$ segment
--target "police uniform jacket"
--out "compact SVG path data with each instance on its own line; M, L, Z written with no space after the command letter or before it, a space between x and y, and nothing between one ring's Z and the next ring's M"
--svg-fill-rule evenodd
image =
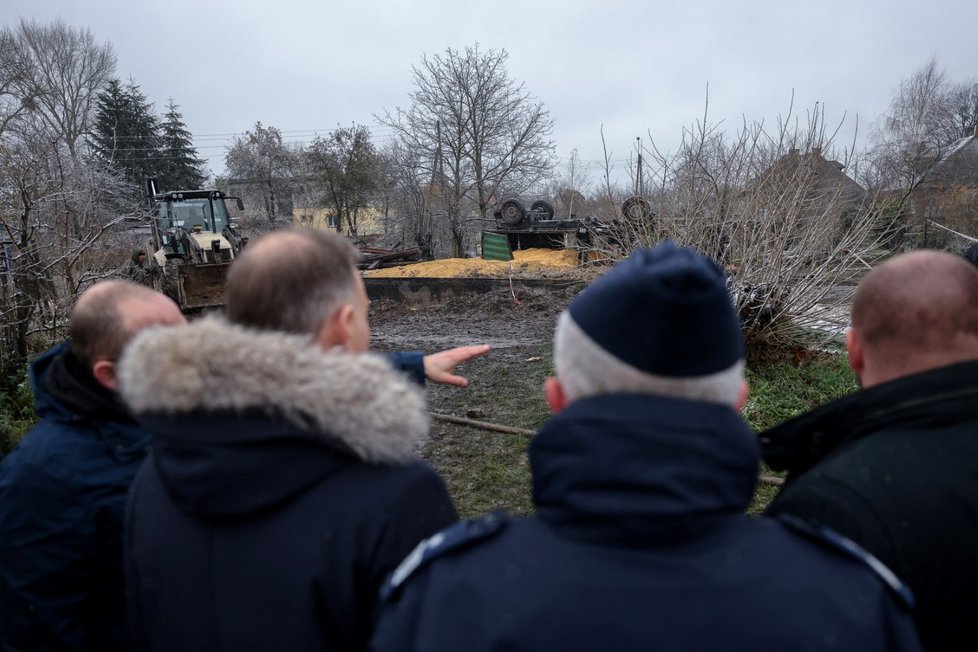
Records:
M798 531L773 519L757 519L743 515L753 495L760 450L755 436L733 410L719 405L651 396L611 395L578 400L548 421L530 444L535 516L510 520L496 515L454 526L423 543L397 570L386 587L382 615L370 647L376 651L581 650L916 650L920 647L908 612L909 594L882 566L873 571L862 551L816 533Z

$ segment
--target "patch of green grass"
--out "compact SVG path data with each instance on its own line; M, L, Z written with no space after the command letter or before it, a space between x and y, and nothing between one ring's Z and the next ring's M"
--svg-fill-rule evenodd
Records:
M829 401L858 389L856 378L848 366L846 355L841 354L817 354L797 364L792 360L782 360L752 365L747 371L747 377L751 387L750 397L742 415L755 430L762 431Z
M423 454L444 478L461 516L468 517L499 509L512 513L526 513L533 510L527 450L530 439L527 435L513 435L435 421L431 440ZM472 361L463 372L470 377L471 383L466 389L427 387L432 411L534 431L539 428L550 414L542 392L543 381L553 372L549 344L497 352L495 358Z
M752 428L759 432L806 412L813 408L858 389L857 379L849 367L845 353L821 353L807 357L799 362L792 359L773 360L754 364L746 371L751 387L751 394L742 414ZM749 514L760 514L776 495L779 489L775 486L759 483L753 500L748 509ZM762 464L761 475L784 477L785 473L775 473Z
M424 456L435 466L445 481L462 518L476 516L489 511L501 509L514 514L527 513L533 510L527 452L529 437L503 434L453 426L450 433L436 425L434 436Z
M758 482L753 499L747 509L747 514L752 515L760 515L777 494L780 489L780 487ZM762 475L778 475L771 472L762 464Z

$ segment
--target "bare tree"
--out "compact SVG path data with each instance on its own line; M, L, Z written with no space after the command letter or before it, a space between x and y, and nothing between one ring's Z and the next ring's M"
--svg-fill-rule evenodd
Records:
M225 161L229 178L227 183L244 188L241 193L253 199L248 204L261 206L267 226L275 226L283 211L290 210L293 192L298 188L297 173L300 166L299 154L300 148L284 143L280 130L274 127L266 127L257 121L254 129L235 139L226 152Z
M72 157L77 157L82 138L87 133L97 93L115 69L115 56L109 44L97 44L90 30L71 27L60 20L46 25L22 19L16 30L10 34L15 45L15 83L21 97L34 97L33 110L64 143Z
M932 167L944 154L949 146L963 135L961 118L955 115L954 89L935 57L931 59L908 78L902 81L873 136L877 170L883 185L904 190L908 194L924 180Z
M31 105L36 93L25 93L25 86L19 45L12 31L4 28L0 33L0 135L3 134L8 124L17 117Z
M954 127L956 128L958 137L963 137L975 135L978 124L978 80L972 80L954 85L950 93L950 101Z
M389 176L391 201L394 207L395 220L386 224L386 230L397 229L400 243L412 242L427 255L432 255L433 251L432 201L433 194L437 192L437 185L432 178L432 173L420 150L407 148L401 141L395 140L385 148L384 155Z
M92 117L91 99L112 70L114 63L109 46L97 46L88 31L74 29L59 22L46 26L22 22L17 30L0 29L0 87L4 94L0 142L0 244L4 273L0 279L0 383L22 368L28 357L32 338L36 333L60 334L67 312L78 292L91 280L114 272L119 263L103 259L94 245L134 207L117 199L126 195L120 181L87 154L84 138Z
M369 205L380 185L380 158L370 138L370 130L361 124L346 128L338 128L324 138L317 137L303 153L311 174L323 182L326 192L321 201L332 209L336 219L336 230L340 232L345 221L349 235L356 238L358 234L358 218L360 211Z
M460 51L448 48L443 55L424 56L419 66L413 68L414 90L409 94L410 108L387 113L378 120L395 130L396 137L406 149L419 152L438 190L451 233L453 256L464 256L466 230L462 218L468 204L473 203L480 221L486 220L501 191L517 195L539 181L548 173L553 162L552 121L544 106L529 94L524 85L511 79L506 69L507 51L481 51L477 44Z

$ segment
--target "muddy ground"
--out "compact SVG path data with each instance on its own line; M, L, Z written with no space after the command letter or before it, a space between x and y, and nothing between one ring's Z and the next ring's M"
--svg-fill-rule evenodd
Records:
M459 371L471 381L467 388L430 385L426 389L431 412L536 431L550 414L542 395L542 383L552 372L552 336L557 317L582 286L576 286L518 291L516 298L507 290L465 295L438 305L416 308L394 301L373 301L370 315L375 351L420 350L431 352L467 344L489 343L493 349L487 355L463 365ZM433 419L431 440L420 453L442 474L462 516L472 516L496 509L522 514L533 510L527 454L528 436L494 432ZM821 353L809 360L756 364L747 372L754 389L744 415L754 428L762 429L856 388L844 363ZM758 513L775 495L776 487L760 483L749 513Z
M532 294L516 294L516 301L508 290L454 299L441 305L413 308L397 302L375 301L371 304L372 349L383 351L419 349L428 352L470 344L487 343L493 348L486 356L462 365L459 371L471 381L467 388L428 385L427 394L431 411L531 430L538 428L549 414L541 390L544 379L552 373L552 335L558 314L578 291L572 287ZM476 515L496 508L518 513L532 510L526 452L528 436L503 434L435 420L432 425L432 436L422 455L441 472L463 516Z

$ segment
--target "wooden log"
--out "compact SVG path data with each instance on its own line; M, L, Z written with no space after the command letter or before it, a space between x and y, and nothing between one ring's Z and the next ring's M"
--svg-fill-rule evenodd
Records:
M535 434L535 431L527 429L513 427L444 414L431 412L432 419L471 427L484 430L509 434L515 434L531 436ZM757 480L762 484L773 486L782 486L785 479L774 476L760 475Z
M466 418L432 412L431 415L434 419L447 422L459 424L481 429L509 434L534 435L535 431L527 429L512 427L480 421L478 421Z

